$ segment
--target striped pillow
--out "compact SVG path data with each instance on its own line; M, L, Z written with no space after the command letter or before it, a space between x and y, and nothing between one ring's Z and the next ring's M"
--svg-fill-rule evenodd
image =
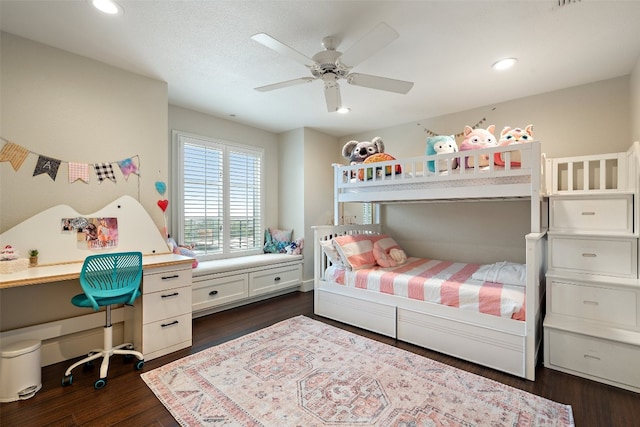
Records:
M398 265L398 262L390 256L391 250L396 249L401 250L400 246L397 243L392 237L388 236L380 236L379 240L375 241L373 248L373 254L377 264L384 268L389 267L394 267Z
M333 239L335 248L343 259L345 265L348 269L357 270L366 268L370 268L376 265L376 261L373 252L374 241L379 239L380 236L361 234L359 235L349 235L336 237Z

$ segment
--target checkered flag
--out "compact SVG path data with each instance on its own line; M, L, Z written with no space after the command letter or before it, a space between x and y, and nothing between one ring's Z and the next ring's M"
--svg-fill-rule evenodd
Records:
M111 163L97 163L93 164L95 172L97 176L99 183L102 183L105 179L109 179L115 183L116 179Z

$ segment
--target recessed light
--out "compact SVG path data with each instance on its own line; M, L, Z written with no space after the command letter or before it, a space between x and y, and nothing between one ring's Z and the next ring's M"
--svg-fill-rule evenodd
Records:
M341 114L345 114L350 112L350 108L348 107L344 107L344 106L337 109L337 112Z
M109 15L119 15L123 13L123 9L119 4L112 0L91 0L92 5L97 9L102 12Z
M517 58L508 58L497 61L491 67L495 70L504 70L512 67L518 62Z

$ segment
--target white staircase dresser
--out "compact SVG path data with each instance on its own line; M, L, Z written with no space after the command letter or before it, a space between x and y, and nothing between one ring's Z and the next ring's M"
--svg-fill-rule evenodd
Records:
M546 160L547 188L549 199L548 259L546 303L546 314L544 322L544 363L547 367L634 391L640 393L640 282L638 274L639 201L638 192L640 146L637 142L627 152Z

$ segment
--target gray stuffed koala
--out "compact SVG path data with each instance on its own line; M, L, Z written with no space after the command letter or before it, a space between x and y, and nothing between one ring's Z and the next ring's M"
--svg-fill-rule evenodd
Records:
M377 153L384 153L384 144L382 138L376 137L369 141L364 141L360 142L353 140L348 142L343 146L342 153L343 157L349 160L350 165L361 163L367 158Z

